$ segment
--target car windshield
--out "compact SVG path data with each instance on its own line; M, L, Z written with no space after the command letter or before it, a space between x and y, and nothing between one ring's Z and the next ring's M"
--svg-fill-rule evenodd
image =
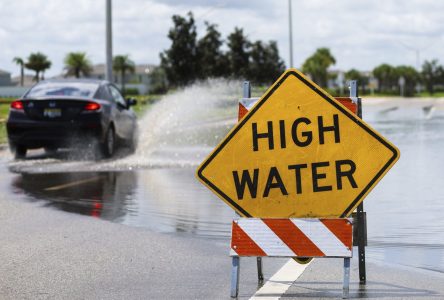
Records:
M49 96L63 96L92 97L96 91L98 87L98 83L80 82L45 82L37 85L32 88L24 97L31 98Z

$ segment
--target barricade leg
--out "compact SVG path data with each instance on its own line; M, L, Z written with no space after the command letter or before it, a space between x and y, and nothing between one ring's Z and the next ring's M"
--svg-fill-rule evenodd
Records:
M231 283L231 292L230 296L235 299L238 295L239 285L240 263L240 257L238 256L233 256L232 259L232 264Z
M262 285L264 280L263 274L263 270L262 257L257 257L257 262L258 278L258 285Z
M359 270L359 274L360 284L366 284L366 271L365 254L366 224L365 226L364 210L363 203L360 203L357 209L357 219L358 225L357 223L358 233L358 250Z
M349 291L350 273L350 258L344 258L344 269L343 288L343 293L342 298L345 299L349 298Z

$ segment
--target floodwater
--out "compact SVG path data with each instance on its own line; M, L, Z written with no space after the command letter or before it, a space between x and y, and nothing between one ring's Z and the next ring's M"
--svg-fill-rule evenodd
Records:
M364 206L368 213L369 256L380 261L417 267L444 273L444 194L443 190L444 152L444 99L436 100L421 100L401 99L366 105L364 113L365 119L376 129L396 145L401 150L401 159L364 201Z
M159 232L175 234L189 234L204 238L219 239L228 239L230 232L230 224L235 212L194 179L195 168L236 122L236 100L241 93L240 84L231 82L213 82L208 84L199 85L166 97L140 121L141 128L145 128L138 151L133 155L122 155L115 160L96 162L86 160L70 159L68 155L49 157L37 152L30 159L14 162L9 156L3 157L3 168L8 169L9 190L16 198L39 203L45 206L69 212L82 214L132 226L145 227ZM368 222L368 240L367 257L372 260L424 269L444 273L444 197L442 190L444 163L444 99L364 99L364 119L401 149L401 159L364 201Z

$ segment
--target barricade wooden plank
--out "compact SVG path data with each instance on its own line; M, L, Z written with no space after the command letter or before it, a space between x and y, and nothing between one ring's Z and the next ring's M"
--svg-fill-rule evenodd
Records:
M232 255L239 256L261 256L284 257L352 257L352 224L351 220L342 218L324 219L277 219L241 218L233 221L231 247L233 251Z
M248 102L243 99L239 101L238 117L238 121L240 121L248 112L251 108L259 99L253 98L252 97L253 100ZM335 99L356 115L358 110L358 107L356 101L355 101L350 97L335 97Z

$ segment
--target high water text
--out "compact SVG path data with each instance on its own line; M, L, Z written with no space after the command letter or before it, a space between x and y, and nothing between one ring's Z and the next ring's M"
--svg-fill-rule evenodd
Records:
M309 192L303 188L303 183L308 179L311 187L311 191L315 193L342 189L347 184L354 188L358 187L354 175L356 168L355 162L350 159L339 159L332 161L298 161L295 156L295 162L286 166L286 168L271 166L264 168L237 170L232 171L233 178L238 200L242 200L248 191L251 198L256 199L259 192L263 198L269 197L271 190L276 190L287 197L290 193L301 194ZM290 149L294 147L307 147L315 143L320 147L324 147L331 143L337 144L341 143L341 135L339 118L338 114L334 114L330 119L320 115L313 119L304 117L296 118L292 123L284 120L268 121L264 124L252 123L251 130L252 152L265 151L272 151L278 149ZM292 180L282 180L288 177L292 176ZM267 176L260 176L265 172ZM288 182L292 182L291 187Z

